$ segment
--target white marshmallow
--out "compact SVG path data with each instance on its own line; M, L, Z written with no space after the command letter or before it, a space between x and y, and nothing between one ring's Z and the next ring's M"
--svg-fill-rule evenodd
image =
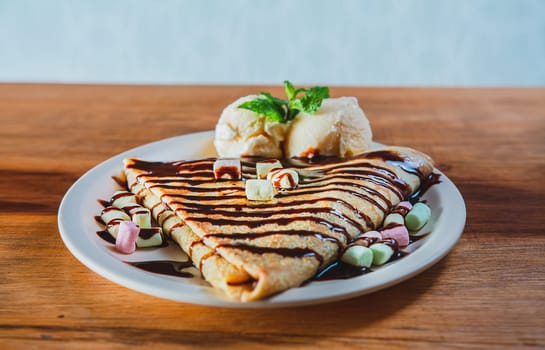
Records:
M256 174L258 179L266 179L270 171L277 168L283 168L283 167L279 160L273 159L265 161L259 162L256 163Z
M216 180L222 179L229 180L240 180L242 176L241 164L239 159L217 159L214 163L213 167L214 175Z
M245 189L247 200L264 201L271 200L274 196L274 189L272 184L270 180L256 179L250 179L246 181Z
M287 189L291 189L296 187L299 182L299 178L298 174L295 170L291 169L274 169L267 174L267 179L270 180L275 188Z

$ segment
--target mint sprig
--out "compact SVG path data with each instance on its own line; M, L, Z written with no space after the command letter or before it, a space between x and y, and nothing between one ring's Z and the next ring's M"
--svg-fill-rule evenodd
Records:
M316 86L309 89L300 88L296 89L291 82L286 80L284 83L287 100L277 98L266 92L261 92L256 99L245 102L238 106L238 108L247 109L262 115L273 121L284 123L294 119L298 113L302 111L313 115L320 107L324 99L329 97L329 87ZM302 93L303 95L299 98Z

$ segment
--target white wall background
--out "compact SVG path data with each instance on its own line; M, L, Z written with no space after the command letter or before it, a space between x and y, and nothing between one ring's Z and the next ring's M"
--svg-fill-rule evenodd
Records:
M56 82L278 84L287 78L298 84L319 83L337 85L545 85L545 0L385 0L369 1L347 0L332 1L312 0L200 0L96 0L80 1L58 0L0 0L0 82Z

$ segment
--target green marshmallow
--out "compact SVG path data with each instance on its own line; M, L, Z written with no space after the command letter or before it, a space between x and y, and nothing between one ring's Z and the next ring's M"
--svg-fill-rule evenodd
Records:
M137 238L136 243L137 247L142 248L148 247L161 246L163 243L162 230L158 227L154 227L150 228L141 229L141 230Z
M113 206L118 208L122 208L129 205L137 204L136 195L130 192L124 191L118 191L113 194L111 201Z
M349 247L344 253L341 259L344 262L351 265L365 267L370 267L373 262L373 254L372 250L363 246L355 245Z
M405 224L410 231L416 231L423 227L429 220L431 215L431 210L426 204L419 202L414 205L412 209L408 212L405 218Z
M142 229L143 228L150 228L152 227L151 222L151 215L150 210L144 207L138 206L139 207L135 207L129 211L132 217L132 221L136 224Z
M119 229L119 221L118 223L111 225L107 228L108 232L115 238L117 238L118 233Z
M376 265L382 265L389 261L389 260L392 256L394 254L394 250L389 246L385 244L381 243L376 243L378 244L373 244L370 248L373 254L373 264Z
M102 211L101 216L101 220L106 224L110 223L115 220L122 221L130 221L130 217L121 209L114 207L107 207Z

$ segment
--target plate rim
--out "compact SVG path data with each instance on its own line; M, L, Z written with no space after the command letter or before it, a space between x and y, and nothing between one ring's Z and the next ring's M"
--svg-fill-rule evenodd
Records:
M196 285L165 279L165 276L147 273L123 263L105 267L104 261L117 258L105 251L98 249L91 254L82 250L81 241L69 231L76 229L67 227L68 220L66 216L78 208L72 206L75 197L84 189L86 184L93 181L93 176L102 175L106 177L101 181L106 181L112 174L102 174L111 163L117 162L121 165L122 159L165 144L180 142L186 143L195 140L213 139L213 130L185 134L161 139L138 146L114 155L91 168L78 178L68 189L60 202L57 221L61 239L72 255L82 264L97 274L115 283L144 294L180 302L216 307L241 308L277 308L291 306L315 305L347 299L378 291L412 278L437 263L452 250L461 236L466 222L466 208L464 200L460 192L453 182L440 170L434 168L434 172L441 174L442 190L447 191L455 210L449 211L450 221L448 239L438 242L443 249L434 252L429 249L423 250L424 246L430 246L432 242L426 242L430 237L441 238L436 234L423 238L424 244L414 252L403 258L404 264L390 264L377 271L347 280L320 281L312 282L321 284L323 288L314 288L320 291L334 284L339 289L346 288L345 292L337 292L324 296L302 298L297 291L306 288L306 286L294 288L264 300L249 302L244 302L229 300L211 287ZM388 270L396 272L394 278L381 278L366 288L353 288L364 277L380 273L380 277L386 274ZM175 293L156 287L155 283L177 286L183 285L184 288L178 288ZM289 299L289 292L294 290L295 298ZM399 270L406 270L411 267L408 272L399 274ZM88 232L82 236L91 240ZM424 262L417 261L421 254ZM282 298L288 293L288 299ZM134 281L135 273L138 279Z

